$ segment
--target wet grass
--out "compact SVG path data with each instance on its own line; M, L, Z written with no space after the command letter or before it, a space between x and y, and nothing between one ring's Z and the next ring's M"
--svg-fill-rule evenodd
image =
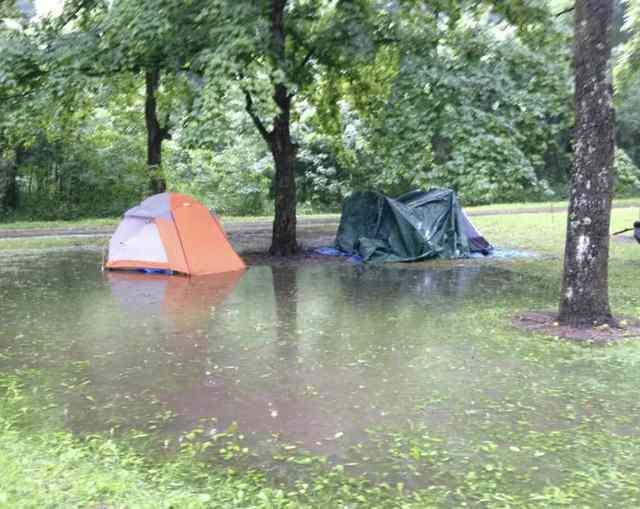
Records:
M103 228L115 228L121 220L120 216L110 218L89 218L65 221L61 220L55 221L20 221L0 222L0 232L4 230L37 230L60 229L77 230ZM243 223L264 222L269 222L273 220L273 216L221 216L223 222ZM298 216L299 219L326 219L330 221L339 220L339 214L313 214L307 215L303 214Z
M558 209L567 208L568 202L564 200L554 200L556 201L534 202L521 202L496 204L477 206L465 207L465 210L470 211L496 211L518 209ZM619 198L614 200L614 206L621 207L631 207L638 206L640 202L639 198Z
M103 249L107 243L107 239L104 237L85 236L87 237L66 237L62 238L52 237L20 238L16 238L0 239L0 253L16 253L26 251L49 250L59 248L84 248Z
M407 391L397 397L413 407L404 421L372 426L338 458L310 452L300 444L275 440L268 465L256 460L258 452L235 425L206 438L206 427L195 427L163 448L151 430L111 429L89 433L71 433L77 424L68 412L69 402L84 399L105 422L114 411L113 406L100 407L101 392L85 379L85 366L77 361L59 364L52 341L49 352L28 350L29 335L13 338L9 348L0 349L0 361L5 368L0 375L0 507L185 507L328 508L527 507L636 507L640 505L640 342L630 340L613 346L593 348L523 333L510 326L510 316L524 310L552 310L557 306L565 225L563 213L478 217L473 222L497 246L538 252L542 258L503 261L471 260L439 265L444 269L461 264L493 267L484 284L454 305L431 300L422 328L402 329L411 295L392 308L380 308L371 323L361 322L354 332L346 321L336 339L322 336L324 320L340 321L340 305L327 317L320 312L322 300L299 301L298 334L318 335L311 344L322 341L325 364L355 348L359 353L355 369L367 375L367 366L390 359L388 375ZM631 241L611 243L610 292L614 312L640 318L640 289L636 288L640 269L640 246ZM248 330L267 330L274 316L254 314L250 320L237 318L239 302L222 311L227 322L245 327L233 342L238 352L251 352L255 346ZM371 346L357 344L380 327L417 337L391 351L392 340ZM615 210L612 230L624 228L637 219L637 210ZM361 385L374 401L385 388L382 372ZM322 390L310 384L292 389L322 404ZM48 368L24 368L38 351ZM173 421L172 414L159 415L153 419L154 428ZM48 329L26 313L31 329ZM349 439L337 428L330 438L336 441ZM137 416L143 411L132 405L123 413ZM58 246L33 243L27 250ZM243 295L259 295L259 287L251 287ZM117 355L105 345L104 359ZM293 366L305 352L297 352ZM7 297L0 286L0 300ZM86 239L70 239L83 245ZM23 361L17 349L25 349Z
M73 220L55 220L51 221L35 220L30 220L0 221L0 231L5 230L52 229L85 229L105 227L115 227L121 219L118 217L112 217L108 218L88 218Z

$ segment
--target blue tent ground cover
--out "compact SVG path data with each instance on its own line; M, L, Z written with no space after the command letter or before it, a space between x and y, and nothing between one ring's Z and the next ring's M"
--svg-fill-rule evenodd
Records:
M314 249L314 253L324 256L343 257L348 257L348 261L354 263L362 263L362 258L357 255L351 255L339 250L334 247L330 246L325 246L318 248Z
M539 258L538 254L533 252L510 249L505 249L494 246L491 252L486 255L479 252L471 253L469 258L479 258L483 259L487 258L504 259L527 258ZM348 262L355 263L361 263L363 262L362 258L356 255L350 255L331 246L325 246L314 249L314 253L324 256L342 257L346 257Z

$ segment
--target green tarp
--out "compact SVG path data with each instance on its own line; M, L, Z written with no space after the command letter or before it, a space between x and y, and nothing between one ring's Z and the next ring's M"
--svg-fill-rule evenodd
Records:
M489 253L493 248L475 229L459 205L455 192L448 189L435 189L428 191L414 191L395 199L373 192L356 192L346 199L343 204L342 214L336 238L336 248L346 253L360 256L364 261L379 262L403 262L423 260L433 258L457 258L469 256L473 252Z

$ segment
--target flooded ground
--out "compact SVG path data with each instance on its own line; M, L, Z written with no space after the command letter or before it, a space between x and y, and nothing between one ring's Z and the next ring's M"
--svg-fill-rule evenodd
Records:
M100 254L89 250L50 252L3 259L0 274L0 369L19 373L41 397L43 419L59 420L64 427L80 435L101 432L123 435L130 432L149 442L150 453L175 450L181 443L208 444L203 450L215 462L259 468L281 479L303 478L305 468L338 464L354 475L403 484L410 488L449 485L454 477L480 487L509 478L535 489L574 475L576 462L593 460L593 454L613 454L612 444L594 441L594 432L633 443L637 436L639 375L629 370L639 351L631 344L625 356L514 334L508 319L515 311L538 308L557 294L556 282L491 263L443 263L414 266L363 267L336 260L331 263L253 267L242 273L196 278L99 272Z

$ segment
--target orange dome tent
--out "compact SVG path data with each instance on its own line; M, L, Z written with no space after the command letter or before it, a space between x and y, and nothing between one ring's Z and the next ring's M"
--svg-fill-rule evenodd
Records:
M109 269L142 270L146 269L171 271L191 275L200 275L229 272L245 269L245 264L232 248L219 222L204 205L191 197L177 193L161 193L148 198L139 205L127 211L110 241L108 257L105 267Z

